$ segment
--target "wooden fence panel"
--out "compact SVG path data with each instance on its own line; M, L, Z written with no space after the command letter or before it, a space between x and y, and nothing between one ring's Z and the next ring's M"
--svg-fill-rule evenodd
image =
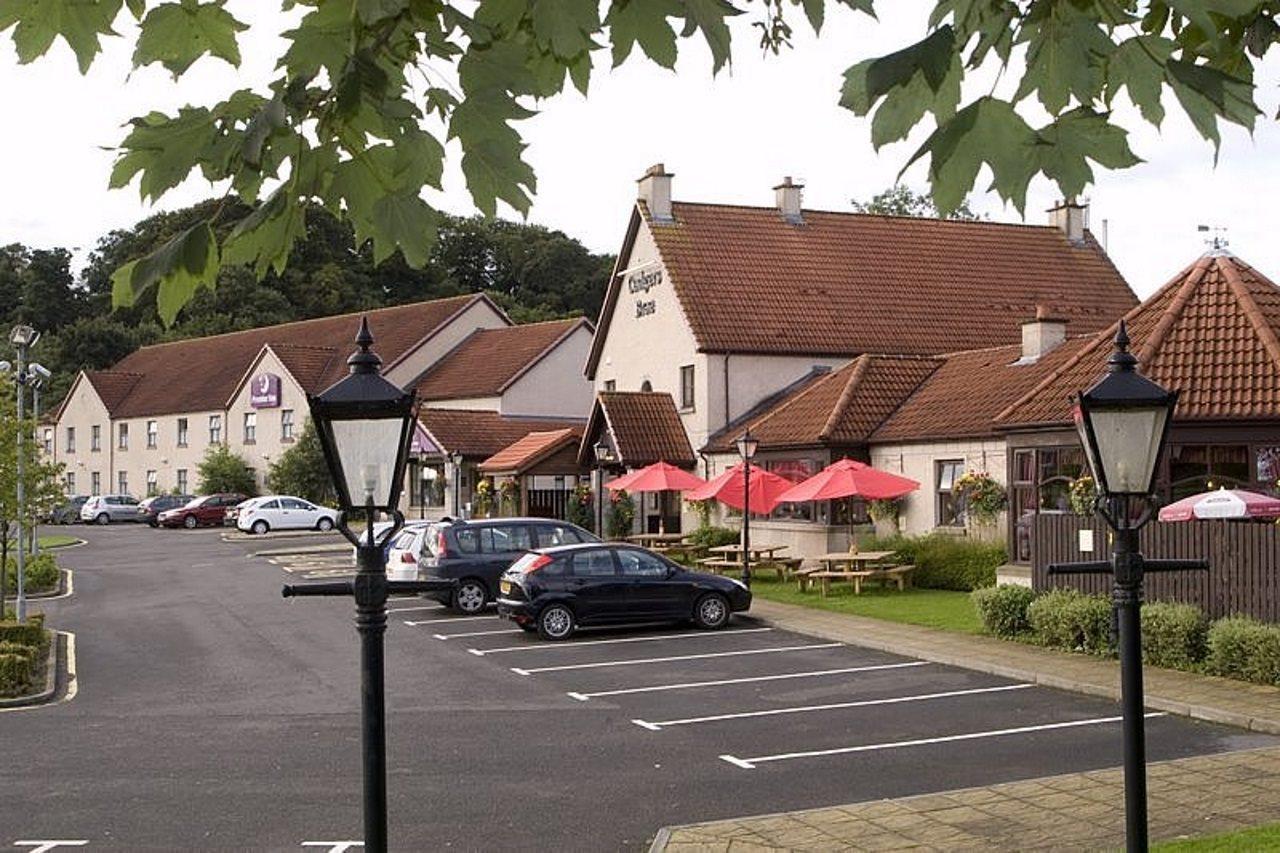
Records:
M1237 613L1272 622L1280 622L1280 528L1273 524L1214 521L1177 523L1150 523L1140 534L1142 553L1149 558L1208 558L1211 571L1150 574L1146 575L1146 599L1150 601L1173 601L1199 605L1212 619ZM1102 521L1072 515L1047 513L1036 516L1032 522L1032 553L1034 589L1072 588L1091 593L1110 592L1110 575L1075 575L1048 577L1047 567L1050 563L1109 559L1112 534ZM1079 533L1083 530L1093 530L1093 551L1080 551Z

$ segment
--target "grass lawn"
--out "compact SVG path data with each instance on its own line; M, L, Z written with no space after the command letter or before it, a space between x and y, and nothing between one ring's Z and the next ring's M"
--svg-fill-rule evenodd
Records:
M1262 850L1280 850L1280 822L1262 826L1195 839L1165 842L1154 845L1152 849L1170 853L1223 853L1227 851Z
M76 543L80 541L76 536L64 534L41 535L38 540L41 549L54 549L68 546Z
M794 582L781 582L767 578L752 578L752 593L762 598L779 602L813 607L861 616L975 634L981 632L981 623L967 592L911 588L901 591L873 586L865 587L860 595L855 595L848 585L835 585L829 595L824 598L815 590L801 593Z

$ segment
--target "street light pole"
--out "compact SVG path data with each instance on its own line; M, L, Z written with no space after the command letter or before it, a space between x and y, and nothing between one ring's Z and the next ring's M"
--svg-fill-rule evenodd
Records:
M755 454L758 447L758 440L752 436L749 427L737 441L737 446L743 465L743 476L744 494L742 524L743 570L742 581L749 588L752 580L751 563L750 536L750 479L751 461Z
M1049 565L1048 574L1111 574L1113 578L1113 607L1116 614L1120 664L1127 851L1131 853L1146 853L1148 836L1143 680L1140 615L1145 572L1165 572L1209 568L1204 560L1145 559L1139 549L1138 531L1151 519L1157 469L1166 445L1178 395L1139 375L1136 358L1128 352L1130 342L1123 319L1115 337L1116 350L1109 360L1109 372L1090 389L1078 395L1074 418L1098 492L1097 511L1115 534L1111 560Z
M405 393L380 375L381 360L371 350L373 339L365 319L355 340L361 349L349 358L350 375L308 401L327 464L342 510L337 527L357 549L357 572L354 580L283 586L284 597L351 595L356 602L356 624L361 646L361 680L364 849L384 853L387 849L384 640L388 594L453 590L453 581L388 581L384 545L403 527L404 517L397 507L403 482L416 405L413 393ZM362 513L367 526L362 537L352 532L346 521L352 513ZM391 528L375 538L374 525L379 511L394 519Z
M40 391L44 382L51 374L44 366L34 362L28 368L29 378L32 390L33 416L33 440L37 448L41 447L38 433L40 428ZM33 517L32 524L33 528L31 538L31 553L33 558L39 556L39 539L38 535L39 517Z
M25 488L25 468L24 429L19 428L16 435L17 458L16 499L18 523L16 560L17 564L16 595L15 609L17 621L21 623L26 621L25 570L25 515L26 511ZM20 425L25 418L25 387L27 380L26 359L29 348L38 340L40 334L29 326L20 325L11 330L10 341L15 347L16 355L17 418Z
M461 518L463 514L461 503L461 484L463 469L462 467L465 461L465 457L463 453L455 451L450 458L453 464L453 488L454 510L453 514L455 518Z
M596 488L595 493L596 515L596 532L602 541L605 539L604 522L604 504L605 496L604 467L610 456L608 445L602 441L596 443L593 448L596 462Z

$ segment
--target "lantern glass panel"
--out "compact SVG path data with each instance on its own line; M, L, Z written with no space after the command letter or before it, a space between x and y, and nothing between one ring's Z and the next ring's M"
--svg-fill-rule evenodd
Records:
M1088 414L1097 443L1098 460L1090 461L1102 464L1107 492L1114 494L1148 494L1158 460L1169 410L1166 406L1136 408L1109 408L1091 407Z
M379 419L336 420L329 422L334 442L341 464L347 492L354 506L364 506L371 496L376 506L389 506L394 483L395 466L400 452L399 445L404 425L400 418Z

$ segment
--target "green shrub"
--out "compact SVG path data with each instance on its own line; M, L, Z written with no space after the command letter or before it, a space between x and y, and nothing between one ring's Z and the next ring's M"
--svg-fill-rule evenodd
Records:
M1030 630L1027 611L1035 596L1034 592L1028 587L1008 584L997 586L981 588L970 594L987 633L1006 638L1015 637Z
M965 537L942 534L933 534L922 537L867 538L860 546L863 550L892 550L898 562L915 564L916 568L912 575L912 585L923 588L969 591L995 585L996 569L1007 561L1007 552L1003 544L980 542Z
M27 658L33 662L37 658L39 651L39 647L10 642L0 642L0 654L12 654L22 656Z
M28 557L25 562L25 592L29 594L51 590L58 585L58 568L55 557L46 551L34 557ZM16 557L10 556L5 575L5 590L7 594L12 594L16 591L17 577Z
M45 640L45 635L43 625L43 614L33 614L25 623L7 622L0 622L0 643L14 643L22 645L41 647Z
M1060 589L1045 593L1030 604L1027 613L1031 629L1037 641L1043 645L1095 654L1110 654L1115 650L1111 638L1112 606L1109 597L1101 595L1085 595L1073 589Z
M718 547L738 542L740 538L739 532L730 528L706 525L700 527L688 536L690 544L696 545L708 548L713 547Z
M32 659L20 654L6 653L0 653L0 692L12 693L24 690L30 686L33 673Z
M1178 669L1190 669L1203 660L1206 650L1208 622L1203 613L1194 605L1157 602L1143 605L1141 612L1142 645L1144 661L1152 665Z
M1216 621L1209 629L1207 639L1208 653L1206 659L1206 669L1212 674L1265 684L1280 685L1280 626L1263 623L1246 617L1237 616Z

